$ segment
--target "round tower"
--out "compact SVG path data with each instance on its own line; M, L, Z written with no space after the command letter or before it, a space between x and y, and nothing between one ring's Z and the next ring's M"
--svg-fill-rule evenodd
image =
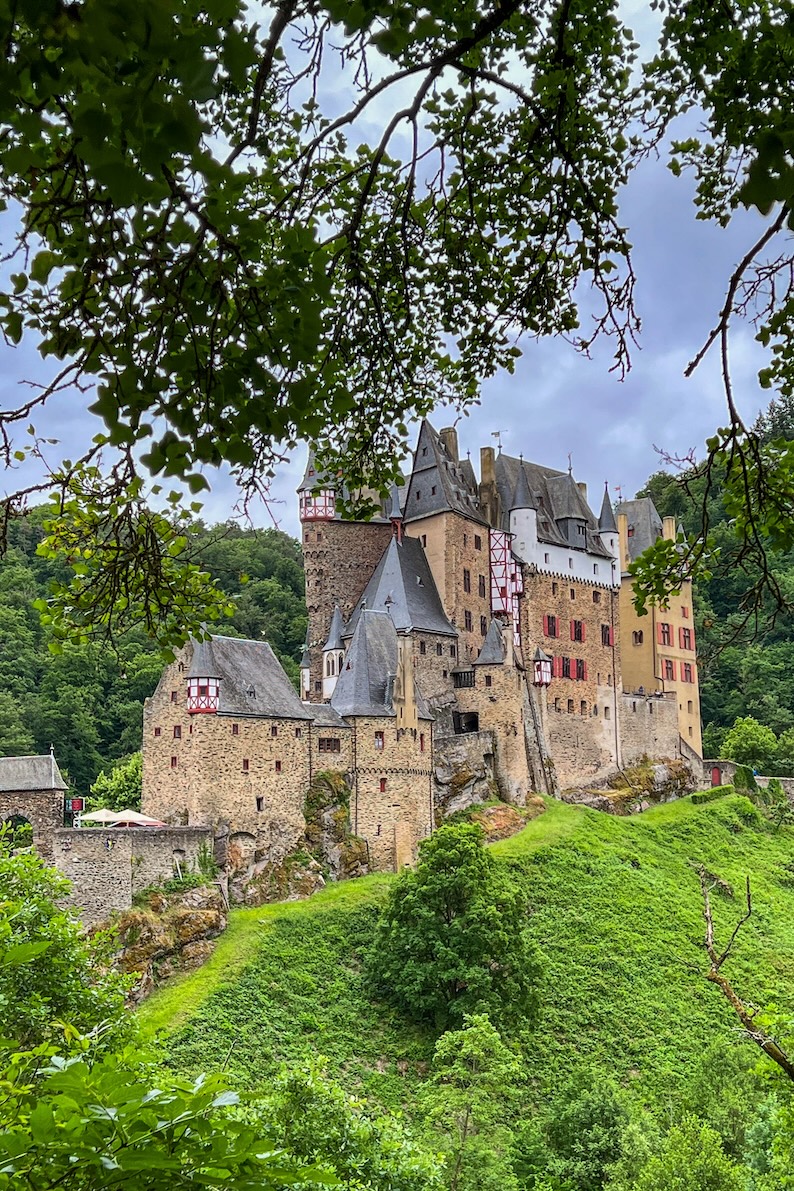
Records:
M535 502L531 494L522 459L519 462L518 476L509 514L509 526L513 539L512 548L515 554L525 562L534 561L537 551L537 514Z

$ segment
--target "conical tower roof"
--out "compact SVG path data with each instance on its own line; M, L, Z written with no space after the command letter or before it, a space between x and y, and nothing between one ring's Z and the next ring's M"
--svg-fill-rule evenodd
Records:
M398 520L402 519L402 512L400 502L399 490L397 485L393 483L390 493L389 509L388 516L391 520Z
M344 648L342 636L345 627L342 615L338 603L334 609L329 630L328 638L324 646L324 651L335 650L340 650Z
M478 657L472 665L504 664L506 657L506 648L502 628L497 619L492 619L489 628Z
M606 532L617 533L617 527L611 502L608 491L608 484L605 482L605 489L598 524L599 532L603 533Z
M515 489L512 500L511 510L520 509L536 509L536 503L531 494L525 470L523 464L522 460L519 466L517 479Z

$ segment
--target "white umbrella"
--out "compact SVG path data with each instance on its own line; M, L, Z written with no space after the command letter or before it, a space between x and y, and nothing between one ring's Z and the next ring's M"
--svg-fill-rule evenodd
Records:
M119 818L118 813L105 808L103 808L94 812L84 813L80 816L82 821L90 820L102 823L116 823Z
M148 826L156 827L161 826L167 826L164 822L143 814L134 810L129 809L120 811L115 814L115 821L117 825Z

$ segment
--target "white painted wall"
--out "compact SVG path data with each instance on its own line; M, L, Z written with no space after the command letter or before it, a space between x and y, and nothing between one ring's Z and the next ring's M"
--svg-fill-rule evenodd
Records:
M510 512L510 530L513 535L512 551L526 563L535 565L539 571L563 578L587 582L606 588L620 586L620 573L617 565L618 545L617 533L606 535L601 539L614 556L612 560L580 550L550 544L538 541L536 511L531 509L519 509Z

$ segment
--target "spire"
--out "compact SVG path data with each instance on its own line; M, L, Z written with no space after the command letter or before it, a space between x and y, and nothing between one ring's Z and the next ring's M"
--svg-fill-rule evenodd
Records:
M511 510L520 509L535 509L536 505L530 491L522 459L519 463L518 476L511 506Z
M342 640L342 634L344 630L344 623L340 609L338 604L335 606L329 630L328 638L323 648L323 653L332 650L342 650L344 647Z
M617 533L617 527L608 490L608 482L605 482L605 488L603 500L598 522L599 532L604 533Z
M310 492L318 486L319 478L316 471L315 454L314 448L310 447L305 470L303 478L300 485L297 490L299 493L306 491Z
M402 542L403 527L402 520L402 511L400 505L400 500L398 487L395 482L392 486L390 493L390 506L388 515L392 525L393 536L397 539L398 543Z

